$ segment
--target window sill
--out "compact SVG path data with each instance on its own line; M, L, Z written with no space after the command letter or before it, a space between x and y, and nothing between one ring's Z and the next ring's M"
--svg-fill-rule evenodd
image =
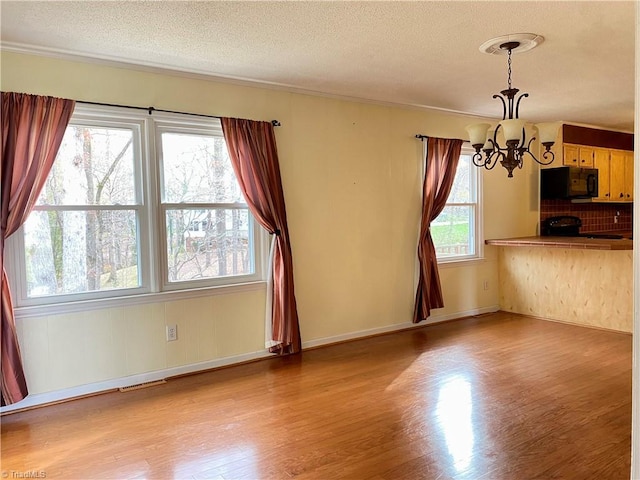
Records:
M449 268L469 266L483 263L487 260L483 257L471 257L473 258L456 259L438 260L438 268Z
M207 296L247 292L266 289L266 281L257 281L246 283L184 290L159 292L110 298L51 304L15 308L15 317L18 319L56 315L117 307L139 305L153 303L174 301Z

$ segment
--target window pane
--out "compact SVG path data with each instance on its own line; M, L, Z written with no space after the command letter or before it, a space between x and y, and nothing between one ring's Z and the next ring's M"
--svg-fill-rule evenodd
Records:
M38 205L130 205L136 203L133 145L133 131L129 129L120 129L71 125L66 130L62 144L42 192L38 200Z
M471 169L476 168L472 164L470 155L462 154L460 157L454 182L448 198L447 203L471 203L475 201L472 186L472 175L476 173Z
M446 206L441 213L431 225L431 232L436 250L437 257L441 258L464 255L475 255L473 237L473 230L474 206Z
M169 281L173 282L238 275L246 275L254 273L250 230L248 209L225 209L183 210L173 209L166 211L168 268Z
M227 203L244 202L238 183L229 158L227 149L223 138L219 137L189 134L163 133L162 138L163 168L163 198L165 202L171 203L192 202L215 203Z
M33 211L25 224L24 232L26 261L27 293L29 297L86 292L133 287L139 287L137 235L137 221L135 211L128 210L88 211Z

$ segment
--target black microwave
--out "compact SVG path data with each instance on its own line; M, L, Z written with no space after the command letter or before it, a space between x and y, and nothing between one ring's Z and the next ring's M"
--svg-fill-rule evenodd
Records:
M589 198L598 196L598 170L591 168L584 168L567 166L539 170L541 173L541 199L558 199Z

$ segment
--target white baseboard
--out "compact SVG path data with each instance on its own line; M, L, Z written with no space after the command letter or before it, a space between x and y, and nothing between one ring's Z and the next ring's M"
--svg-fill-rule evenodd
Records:
M363 330L335 336L327 337L302 343L303 349L333 344L369 336L415 328L470 316L496 312L500 310L497 304L492 306L444 315L432 315L424 321L417 324L411 322L407 322L371 329Z
M117 389L128 386L160 380L172 377L221 367L273 356L268 350L261 351L192 364L117 378L39 394L28 395L25 399L15 404L0 407L0 414L23 409L62 401Z
M273 356L268 350L255 352L176 367L107 380L54 391L31 395L16 404L0 407L0 414L67 400L117 389L123 387L170 378L181 375L198 372ZM409 329L475 315L496 312L500 309L498 305L444 315L434 315L419 324L408 322L370 329L303 342L303 349L327 345L379 334Z

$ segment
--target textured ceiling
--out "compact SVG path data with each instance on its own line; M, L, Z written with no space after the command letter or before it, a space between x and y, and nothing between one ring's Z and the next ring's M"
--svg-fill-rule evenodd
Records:
M513 85L531 96L522 102L520 116L534 121L560 120L632 131L634 112L634 58L635 2L483 1L290 2L146 1L44 1L0 1L2 48L6 50L82 56L258 82L298 90L407 105L424 106L492 117L501 117L501 102L490 97L506 86L506 56L482 54L477 48L489 38L521 32L536 33L546 38L540 47L513 57Z

